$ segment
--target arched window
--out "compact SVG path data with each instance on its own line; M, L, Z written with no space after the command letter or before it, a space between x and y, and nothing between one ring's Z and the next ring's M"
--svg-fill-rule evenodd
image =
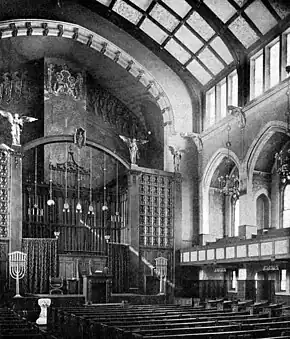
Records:
M260 194L262 195L259 195L256 201L256 223L258 227L258 229L262 229L269 228L269 202L267 196L264 194Z
M285 228L290 227L290 183L289 185L288 183L284 189L283 196L283 228Z

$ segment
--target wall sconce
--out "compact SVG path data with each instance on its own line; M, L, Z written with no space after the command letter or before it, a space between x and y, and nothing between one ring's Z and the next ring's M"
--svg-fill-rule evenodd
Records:
M109 243L110 239L110 235L105 235L104 237L107 243Z

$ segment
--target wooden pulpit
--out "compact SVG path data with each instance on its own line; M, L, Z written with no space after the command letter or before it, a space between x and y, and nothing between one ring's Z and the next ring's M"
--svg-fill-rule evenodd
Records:
M108 303L110 299L112 283L112 276L101 273L95 273L91 275L83 275L83 295L85 296L86 302L86 303L91 304L104 303Z

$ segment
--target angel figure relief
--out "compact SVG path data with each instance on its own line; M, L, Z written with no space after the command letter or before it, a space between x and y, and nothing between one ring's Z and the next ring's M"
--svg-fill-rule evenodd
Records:
M119 136L127 145L129 149L130 154L130 158L131 164L136 165L136 161L140 158L139 147L137 146L142 145L148 143L148 140L138 140L135 138L131 138L133 139L120 135Z
M12 145L15 146L21 146L20 141L20 137L23 127L24 123L37 121L38 119L32 117L22 116L18 116L20 115L16 113L13 115L12 113L1 110L0 111L0 115L8 119L8 120L11 125Z
M185 151L180 149L178 149L173 146L168 146L170 151L173 156L174 170L174 172L179 172L180 170L180 164L182 156L182 153L185 153Z

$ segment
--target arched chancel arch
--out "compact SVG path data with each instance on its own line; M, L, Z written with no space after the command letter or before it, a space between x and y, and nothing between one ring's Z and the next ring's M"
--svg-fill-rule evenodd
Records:
M22 150L24 152L41 145L44 145L52 143L63 143L67 142L69 143L73 143L74 139L75 138L71 135L51 135L53 136L48 136L36 139L23 145ZM90 147L98 149L106 153L120 162L126 169L130 169L130 164L124 159L109 149L97 143L90 139L86 139L86 146L90 146Z

